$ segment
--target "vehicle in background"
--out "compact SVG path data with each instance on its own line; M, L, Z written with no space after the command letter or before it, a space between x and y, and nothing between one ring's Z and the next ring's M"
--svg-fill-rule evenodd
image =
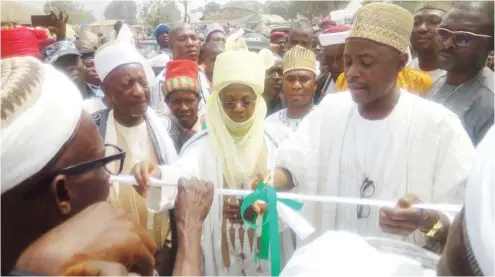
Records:
M159 49L159 46L156 40L136 40L136 46L142 55L147 59L153 58L157 53Z

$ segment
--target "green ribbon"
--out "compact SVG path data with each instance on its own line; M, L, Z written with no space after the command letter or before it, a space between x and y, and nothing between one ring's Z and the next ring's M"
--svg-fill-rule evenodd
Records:
M259 252L255 254L255 262L259 259L267 260L271 258L271 276L279 276L281 271L281 249L277 205L277 201L279 201L291 208L297 211L301 210L303 204L294 200L284 199L277 199L276 191L273 187L261 182L256 185L256 190L243 198L242 204L240 210L242 218L245 224L254 229L262 227L260 246ZM262 218L262 225L257 225L252 223L244 219L244 214L247 209L257 201L262 201L268 203L268 208ZM253 222L256 222L257 216L255 215Z

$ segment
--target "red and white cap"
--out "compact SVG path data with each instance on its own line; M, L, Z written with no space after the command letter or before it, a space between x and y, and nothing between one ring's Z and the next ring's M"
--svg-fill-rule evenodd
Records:
M323 47L331 45L340 44L344 44L346 39L350 36L351 26L341 24L343 25L340 25L332 26L326 29L325 30L319 37L320 43Z

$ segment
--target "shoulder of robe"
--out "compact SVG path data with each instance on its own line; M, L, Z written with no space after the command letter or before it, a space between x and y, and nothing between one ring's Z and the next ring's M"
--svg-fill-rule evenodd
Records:
M339 108L350 107L354 105L355 104L352 99L351 95L349 91L344 91L342 92L329 94L325 96L315 109L325 109L323 110L331 109L335 109Z
M100 128L104 125L105 122L105 126L109 115L110 109L102 109L91 114L92 117L99 129Z
M421 97L403 90L403 93L408 93L404 96L408 97L407 101L413 105L411 109L414 117L415 121L424 122L425 129L430 130L436 130L435 132L441 135L439 132L441 130L445 131L451 134L453 133L457 133L461 131L465 132L462 123L458 116L447 108L440 104L432 101L427 100Z
M265 120L264 128L264 132L265 138L267 138L275 147L276 148L286 139L290 136L291 132L291 130L284 125L277 122L266 122Z
M186 151L191 149L196 146L200 144L205 143L208 137L208 132L207 130L203 130L193 135L182 147L179 156L182 156Z

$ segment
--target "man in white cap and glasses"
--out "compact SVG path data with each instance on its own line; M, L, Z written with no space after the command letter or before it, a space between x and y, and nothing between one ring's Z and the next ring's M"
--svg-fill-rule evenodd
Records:
M140 274L148 274L152 272L153 259L148 259L155 247L153 243L139 226L135 226L130 218L121 217L104 202L109 194L109 174L106 169L110 163L122 163L126 154L115 146L109 145L105 146L90 115L84 112L81 107L82 98L76 86L62 73L50 66L30 57L1 60L1 123L2 127L1 136L2 146L1 151L2 259L2 275L8 274L14 267L19 257L28 246L53 228L74 216L92 204L104 206L93 206L93 211L104 212L100 215L107 218L108 232L116 231L112 224L118 222L134 227L130 229L136 239L132 245L124 246L118 236L108 237L107 244L93 245L95 253L101 253L100 258L104 258L109 244L116 250L126 249L130 259L126 261L106 256L107 261L121 262L130 269L137 260L141 263ZM47 259L53 267L44 267L44 263L37 263L34 271L44 275L60 275L65 267L73 264L73 249L60 245L56 250L44 252L38 256L30 256L34 259L42 257ZM33 268L22 263L18 268L25 270ZM88 260L80 256L77 262L84 264ZM107 148L116 149L115 153L105 154ZM98 227L86 226L89 234ZM67 249L61 257L58 249ZM58 260L57 266L53 264L53 259ZM87 237L78 240L87 242Z
M134 46L126 42L113 42L103 46L96 52L95 59L96 70L102 82L101 86L112 108L100 110L92 115L105 142L116 145L126 151L127 156L123 166L123 172L128 174L135 163L145 160L151 160L160 165L172 163L177 159L177 153L172 139L167 131L167 124L149 106L150 99L149 72L145 70L147 62ZM173 216L173 212L166 211L158 214L148 213L145 199L135 192L134 187L114 184L110 191L110 202L117 207L123 209L132 215L134 219L150 232L159 248L156 257L156 269L161 274L169 275L175 254L172 253L176 246L172 238L172 232L175 232Z
M346 230L368 236L377 236L406 241L423 246L428 245L432 247L444 242L450 223L448 216L440 212L420 210L410 207L417 202L439 203L455 203L463 199L461 191L469 173L474 155L474 148L459 120L453 113L442 107L398 88L397 77L408 61L407 51L414 18L408 11L394 4L374 2L366 5L356 12L350 35L346 41L344 53L344 74L349 87L349 93L328 94L317 108L305 118L295 133L279 147L278 151L274 181L276 187L288 189L294 188L299 193L313 195L326 195L391 201L396 207L374 208L366 205L306 204L301 211L317 230L315 236L329 229Z

